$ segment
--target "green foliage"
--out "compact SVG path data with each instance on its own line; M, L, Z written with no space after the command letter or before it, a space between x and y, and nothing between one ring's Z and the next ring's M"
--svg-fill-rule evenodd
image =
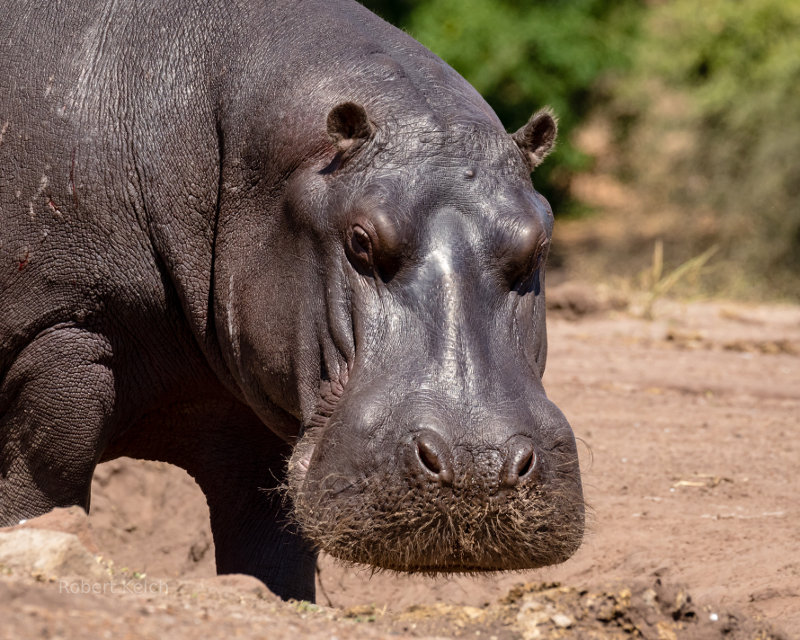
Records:
M363 3L405 30L444 59L468 80L486 98L511 132L523 125L534 110L546 104L551 105L560 117L560 139L554 157L537 170L536 182L558 210L563 209L571 175L587 166L590 160L570 143L570 134L590 109L592 89L602 73L627 65L630 40L635 32L639 10L639 0L541 0L534 2L519 0L404 0L398 2L367 0Z
M626 153L630 178L683 209L687 217L708 208L717 221L717 235L730 267L718 275L717 288L731 293L744 292L753 286L767 288L771 294L800 298L800 74L800 4L795 0L707 0L700 5L692 0L675 0L653 8L640 48L634 73L621 87L622 101L636 120Z

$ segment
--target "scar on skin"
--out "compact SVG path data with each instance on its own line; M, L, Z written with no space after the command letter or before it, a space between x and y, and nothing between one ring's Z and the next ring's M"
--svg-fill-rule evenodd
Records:
M7 131L10 124L10 121L6 120L3 125L0 129L0 144L2 144L4 136Z
M42 175L40 179L39 186L34 197L34 199L29 202L29 215L31 220L35 219L34 200L43 195L49 183L49 179L46 175Z
M19 259L18 264L18 271L23 271L30 261L30 255L29 251L26 246L23 256Z
M46 175L42 175L40 179L39 186L36 193L37 197L41 195L49 184L49 179Z
M63 214L62 213L61 211L51 198L48 201L48 205L51 209L56 217L61 218Z

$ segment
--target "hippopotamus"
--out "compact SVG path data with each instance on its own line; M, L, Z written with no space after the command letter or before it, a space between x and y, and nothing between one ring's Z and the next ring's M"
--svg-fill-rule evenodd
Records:
M554 222L549 204L533 187L530 173L550 153L556 139L556 117L544 107L511 136L476 90L429 50L352 0L190 0L186 2L86 0L64 4L6 0L0 16L0 404L0 525L10 524L64 505L90 506L91 479L97 463L123 456L167 462L184 468L207 496L218 573L250 573L283 598L313 599L317 552L387 570L433 574L520 570L562 562L580 546L584 525L584 504L574 435L564 415L545 395L545 265Z

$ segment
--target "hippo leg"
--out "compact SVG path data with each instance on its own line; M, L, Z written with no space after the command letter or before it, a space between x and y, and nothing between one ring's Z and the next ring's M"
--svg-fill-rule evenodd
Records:
M110 364L112 353L110 343L102 336L68 323L43 330L18 354L0 383L0 526L15 524L21 519L40 515L56 507L79 505L88 510L92 476L103 436L111 419L115 401L115 379Z
M282 598L314 601L316 553L300 535L289 518L289 506L286 499L275 489L284 482L285 461L290 451L288 446L281 442L261 424L254 424L240 431L241 436L234 439L240 445L228 455L221 455L213 461L214 473L199 473L197 479L207 498L216 553L217 572L221 574L240 573L252 575L263 581L271 590ZM233 445L227 438L221 445L228 448Z
M261 476L261 478L241 479L227 485L223 492L210 487L205 490L209 506L216 553L217 572L221 574L236 573L250 574L262 580L268 588L282 598L315 601L315 579L316 553L298 533L294 524L290 523L284 499L272 491L262 490L275 482L274 478Z

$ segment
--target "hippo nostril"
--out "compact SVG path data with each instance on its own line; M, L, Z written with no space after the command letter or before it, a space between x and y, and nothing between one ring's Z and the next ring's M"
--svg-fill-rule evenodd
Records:
M445 484L453 483L454 473L449 449L441 436L431 431L427 431L419 434L415 437L417 457L423 468L441 482Z
M516 436L508 443L507 458L501 473L501 485L508 487L514 487L522 481L531 476L536 464L537 457L531 440L524 436Z
M435 474L439 474L441 470L441 465L437 455L424 441L418 441L417 445L420 459L424 466L430 471Z
M519 467L517 471L518 477L522 477L526 475L533 465L534 459L534 454L531 450L520 462Z

